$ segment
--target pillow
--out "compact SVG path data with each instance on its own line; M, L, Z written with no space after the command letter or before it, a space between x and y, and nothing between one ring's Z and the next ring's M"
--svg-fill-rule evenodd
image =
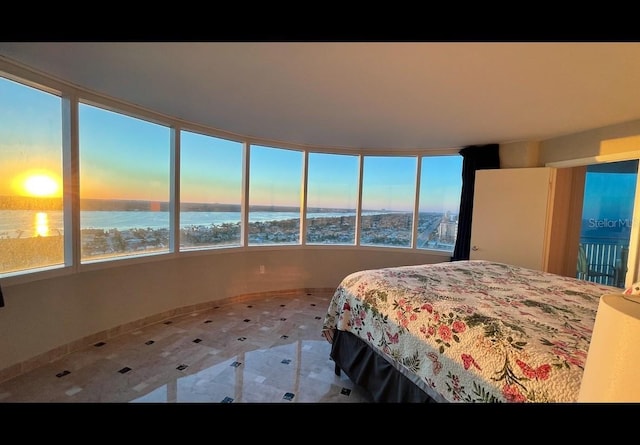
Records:
M625 295L640 295L640 282L634 282L630 287L626 288L624 292L622 293Z

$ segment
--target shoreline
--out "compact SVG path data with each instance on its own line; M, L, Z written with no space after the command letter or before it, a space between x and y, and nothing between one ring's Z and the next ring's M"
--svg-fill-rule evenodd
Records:
M169 250L169 229L133 228L125 230L113 229L88 229L81 229L82 258L89 260L156 252ZM0 273L64 263L64 235L60 233L50 236L38 236L11 238L0 238ZM412 213L388 213L362 216L360 227L360 245L376 245L410 247L413 233L412 226ZM241 245L241 223L237 222L217 225L197 225L180 228L180 249L210 247L232 247ZM306 242L310 244L355 244L355 216L346 216L313 218L308 220ZM249 244L298 244L300 235L300 218L249 223ZM453 246L455 239L440 239L437 232L443 220L444 215L432 214L422 220L418 230L419 246L445 249Z

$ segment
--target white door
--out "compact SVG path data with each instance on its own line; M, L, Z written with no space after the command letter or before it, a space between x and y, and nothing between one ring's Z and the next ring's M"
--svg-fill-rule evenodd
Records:
M553 168L543 167L539 168L519 168L484 170L478 170L476 174L472 222L470 259L481 259L511 264L538 270L544 270L545 266L546 244L551 184L555 173Z

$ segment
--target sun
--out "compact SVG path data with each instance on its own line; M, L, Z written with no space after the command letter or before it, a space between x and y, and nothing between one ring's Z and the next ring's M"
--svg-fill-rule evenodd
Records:
M52 175L45 173L36 173L28 175L24 180L23 185L24 189L29 196L40 197L47 197L56 196L59 190L59 183Z

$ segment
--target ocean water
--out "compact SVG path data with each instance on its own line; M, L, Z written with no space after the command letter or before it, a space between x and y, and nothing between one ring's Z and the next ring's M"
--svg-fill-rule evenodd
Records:
M586 243L610 244L628 246L631 232L631 218L607 218L593 219L583 219L581 229L581 242Z
M51 236L63 232L63 216L62 211L52 211L40 212L32 210L2 210L0 214L0 238L9 238L35 236ZM112 229L125 230L135 228L149 228L156 229L169 227L169 212L125 211L81 211L81 228L86 229L90 228L107 230ZM225 223L235 224L240 221L240 212L181 212L180 217L180 227L219 225ZM249 223L269 221L274 221L300 218L299 212L249 212ZM354 212L308 213L308 218L321 217L334 217L355 216ZM382 212L364 212L364 214L378 214Z

